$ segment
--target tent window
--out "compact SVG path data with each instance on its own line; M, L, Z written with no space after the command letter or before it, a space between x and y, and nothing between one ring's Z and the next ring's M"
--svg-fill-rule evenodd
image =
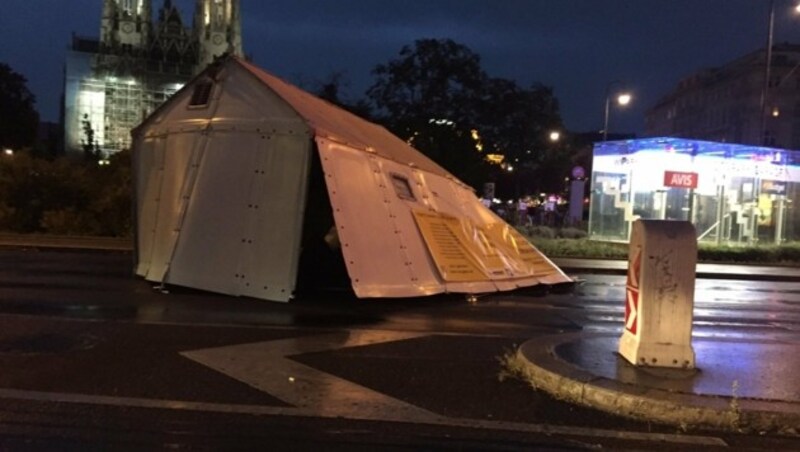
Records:
M396 193L399 198L412 201L416 201L416 199L407 178L400 175L395 174L391 174L391 180Z
M194 86L194 90L188 107L204 107L208 105L212 90L213 90L213 82L207 81L203 81Z

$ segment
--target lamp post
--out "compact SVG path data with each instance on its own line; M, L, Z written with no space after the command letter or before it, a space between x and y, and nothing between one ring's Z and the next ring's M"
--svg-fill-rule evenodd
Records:
M761 119L760 124L760 135L758 139L758 144L763 145L767 145L766 129L767 119L768 97L770 84L772 51L774 31L774 19L775 9L774 0L770 0L770 6L768 20L768 30L765 61L764 84L762 91L760 106Z
M603 141L607 141L609 119L612 97L612 86L622 83L618 81L612 81L606 86L606 92L603 132ZM623 91L618 91L616 94L616 103L621 106L624 106L630 103L632 97L630 93Z

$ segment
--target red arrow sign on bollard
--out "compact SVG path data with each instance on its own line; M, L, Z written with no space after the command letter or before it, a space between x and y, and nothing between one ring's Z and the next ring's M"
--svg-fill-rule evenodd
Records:
M639 249L629 268L627 277L626 288L625 326L626 330L630 331L634 336L637 332L638 322L639 280L640 282L641 248Z

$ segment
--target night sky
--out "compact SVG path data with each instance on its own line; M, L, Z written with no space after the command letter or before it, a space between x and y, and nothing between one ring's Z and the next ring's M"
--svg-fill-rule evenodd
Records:
M351 99L359 98L372 81L371 68L394 57L402 46L421 38L451 38L482 55L483 67L492 76L511 78L523 85L538 81L555 88L566 127L573 131L600 130L607 82L622 79L634 93L634 103L626 109L612 112L610 131L642 133L644 125L644 112L682 78L701 68L718 65L766 45L768 0L241 0L245 52L261 67L310 89L334 72L343 72L350 83L345 95ZM27 77L44 120L57 121L65 53L72 33L98 37L102 0L2 0L0 19L0 59ZM789 41L800 42L800 15L794 14L792 0L776 0L776 42ZM176 0L185 13L184 20L191 24L193 0ZM161 7L161 0L155 0L153 8Z

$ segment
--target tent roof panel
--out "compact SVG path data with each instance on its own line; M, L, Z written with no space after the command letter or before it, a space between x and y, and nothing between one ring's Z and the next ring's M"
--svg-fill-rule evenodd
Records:
M394 161L461 182L445 169L381 126L363 119L341 108L314 96L239 58L231 57L237 62L285 100L303 117L318 136L369 152Z

